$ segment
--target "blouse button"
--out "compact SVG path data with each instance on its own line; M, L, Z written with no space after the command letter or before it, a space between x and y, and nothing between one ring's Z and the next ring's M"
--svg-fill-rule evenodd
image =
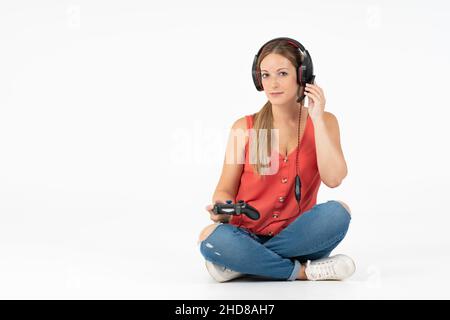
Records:
M273 232L271 231L267 234L270 236L274 235L273 234Z
M285 198L286 197L281 197L283 196L279 197L279 202L282 202L280 203L284 202Z
M288 178L287 180L287 178L284 178L280 181L284 184L287 183Z
M278 218L278 214L273 214L273 218Z
M285 157L283 161L286 163L288 162L288 157Z

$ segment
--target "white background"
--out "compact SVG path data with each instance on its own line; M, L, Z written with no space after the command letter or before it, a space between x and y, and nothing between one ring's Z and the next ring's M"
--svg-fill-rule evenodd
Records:
M415 298L450 298L448 268L450 258L448 165L449 108L448 97L450 5L444 1L194 1L53 1L1 1L0 11L0 298L169 299L206 299ZM317 84L323 88L327 99L326 109L338 117L342 146L350 173L338 188L331 189L322 184L317 201L344 200L352 210L352 222L346 239L332 252L349 254L357 263L356 275L343 282L306 282L235 281L224 284L216 283L208 274L196 243L200 231L211 222L204 208L210 201L221 171L228 131L235 119L259 111L266 101L265 93L256 91L251 78L251 63L259 47L271 38L289 36L303 43L313 57Z

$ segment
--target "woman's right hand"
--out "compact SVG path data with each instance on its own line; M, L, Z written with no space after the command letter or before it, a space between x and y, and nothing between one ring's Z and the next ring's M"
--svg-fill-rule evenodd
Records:
M229 214L215 214L213 211L213 209L214 205L210 205L212 204L206 206L206 210L210 213L210 219L215 222L217 222L228 223L231 217L231 215ZM226 203L223 201L219 200L215 202L218 203Z

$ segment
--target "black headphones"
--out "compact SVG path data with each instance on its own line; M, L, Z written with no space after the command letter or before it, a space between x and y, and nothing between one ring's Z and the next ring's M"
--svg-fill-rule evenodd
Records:
M285 37L280 37L271 40L267 42L261 47L256 55L255 55L252 67L252 75L255 86L258 91L264 91L261 81L260 73L257 69L257 64L258 58L263 48L269 43L276 40L285 40L294 47L298 49L299 53L304 56L303 62L299 61L300 64L297 70L297 83L302 86L304 86L308 83L313 84L315 76L313 73L313 64L309 52L305 49L303 45L297 41L291 38Z

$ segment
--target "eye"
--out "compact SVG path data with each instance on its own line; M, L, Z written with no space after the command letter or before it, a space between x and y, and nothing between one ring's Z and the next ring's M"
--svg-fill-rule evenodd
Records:
M265 73L262 73L261 76L261 78L266 78L264 76L268 74ZM279 73L287 75L288 73L283 71Z

